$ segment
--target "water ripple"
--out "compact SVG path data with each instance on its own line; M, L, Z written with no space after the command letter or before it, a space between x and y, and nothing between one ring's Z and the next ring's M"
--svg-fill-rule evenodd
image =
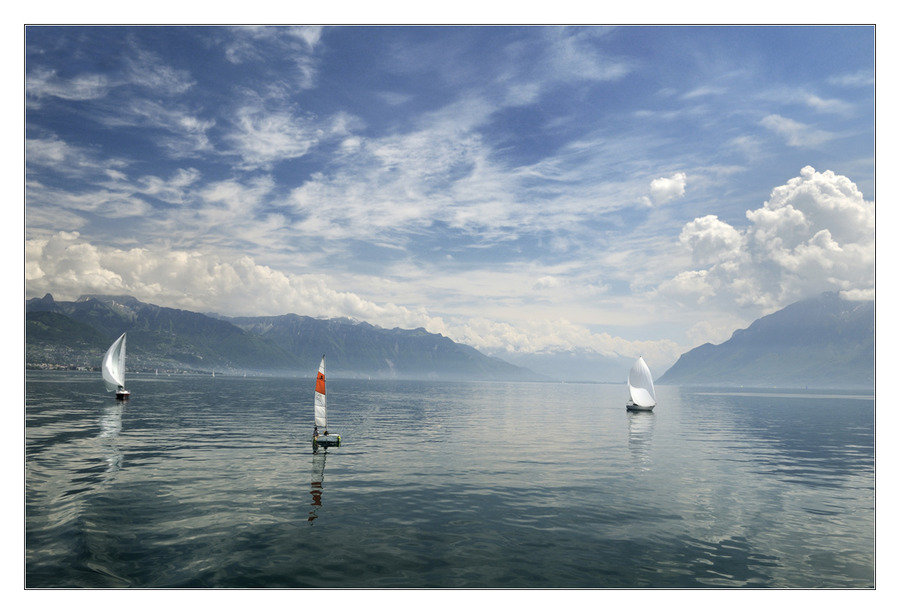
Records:
M334 380L329 417L343 437L343 447L314 454L310 444L311 381L245 378L137 378L128 404L109 403L95 377L29 377L26 395L26 582L29 587L697 587L860 587L874 584L874 416L867 399L716 395L659 387L660 405L653 413L628 414L618 385L460 384Z

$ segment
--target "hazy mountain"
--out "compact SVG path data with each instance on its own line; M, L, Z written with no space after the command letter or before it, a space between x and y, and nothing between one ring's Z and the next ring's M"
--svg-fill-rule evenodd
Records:
M78 322L61 313L46 311L26 312L26 362L32 364L82 364L84 356L93 356L106 351L98 349L109 346L108 338L92 326Z
M765 387L874 388L874 330L875 312L874 301L850 301L842 299L837 293L826 293L818 297L798 302L757 320L746 329L735 331L729 340L719 345L705 344L685 353L657 382L663 384L737 385Z
M287 366L299 367L299 362L296 358L229 323L194 312L162 307L141 302L130 296L84 296L73 302L57 302L49 295L26 302L26 362L34 364L59 362L84 367L96 367L111 342L123 332L128 332L128 370L147 370L153 368L177 370L246 370L259 371L283 369ZM49 319L53 313L56 329L37 330L34 325L35 320ZM85 336L88 329L95 331L95 335L77 345L70 342L75 330ZM66 360L53 360L59 347L66 347Z
M624 383L635 358L602 354L589 349L578 349L566 351L557 351L527 354L509 353L502 353L495 355L515 365L526 368L556 381L585 382Z
M317 364L322 354L327 354L329 370L352 376L429 379L526 380L542 379L532 373L496 358L488 357L469 346L457 343L442 335L430 333L422 328L412 330L380 328L364 322L360 323L344 318L325 320L291 314L281 316L224 318L225 320L299 358L304 365Z
M314 373L322 354L327 354L330 374L359 377L498 380L537 380L542 378L527 370L484 355L470 347L424 330L385 329L345 319L324 320L290 314L273 317L226 318L148 304L128 296L84 296L73 302L57 302L49 295L26 302L26 363L36 365L44 363L96 368L110 343L123 332L128 332L128 368L135 371L157 369L290 374Z

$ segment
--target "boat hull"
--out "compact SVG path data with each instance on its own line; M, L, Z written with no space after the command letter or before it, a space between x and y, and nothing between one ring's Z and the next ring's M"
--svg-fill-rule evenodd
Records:
M341 443L341 435L323 435L312 439L314 449L320 447L340 447Z
M128 400L130 397L130 392L128 391L118 391L120 392L116 392L116 400L123 401Z
M629 411L652 411L655 407L655 405L647 406L643 406L631 403L626 404L626 409Z

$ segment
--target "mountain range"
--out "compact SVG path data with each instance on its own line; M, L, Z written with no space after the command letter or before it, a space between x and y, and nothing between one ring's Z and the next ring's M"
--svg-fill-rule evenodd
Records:
M797 302L752 323L748 328L735 331L729 340L719 345L704 344L682 355L674 365L656 381L660 384L738 386L812 388L874 388L875 342L875 301L850 301L841 298L838 293L830 292L813 298Z
M135 372L151 370L292 375L314 372L322 355L327 354L330 374L351 377L372 377L406 379L464 379L518 381L547 379L497 358L488 357L473 348L423 330L385 329L343 318L325 320L291 314L272 317L227 318L147 304L129 296L86 295L75 301L55 301L50 294L26 301L26 365L34 367L54 365L91 369L97 368L109 344L123 332L127 332L127 367Z
M608 356L586 349L542 354L487 356L476 349L422 329L386 329L344 318L322 319L296 315L248 317L227 317L156 306L129 296L86 295L75 301L55 301L50 294L26 301L26 367L97 369L107 346L123 332L128 332L128 369L134 371L171 371L298 375L314 372L322 353L327 355L331 375L380 378L527 381L592 381L623 382L634 357ZM793 304L758 320L720 345L704 344L682 355L658 380L658 384L767 387L874 388L875 312L874 301L848 301L833 292Z

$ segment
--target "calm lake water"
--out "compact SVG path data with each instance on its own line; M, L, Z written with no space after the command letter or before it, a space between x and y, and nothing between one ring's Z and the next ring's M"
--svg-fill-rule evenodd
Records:
M313 379L129 375L130 402L117 404L105 390L98 374L28 372L26 384L25 582L27 587L461 587L465 588L652 587L874 587L874 401L871 395L776 391L714 392L659 386L659 405L653 413L626 413L624 385L519 383L444 383L329 380L329 421L344 445L314 455L311 447Z

